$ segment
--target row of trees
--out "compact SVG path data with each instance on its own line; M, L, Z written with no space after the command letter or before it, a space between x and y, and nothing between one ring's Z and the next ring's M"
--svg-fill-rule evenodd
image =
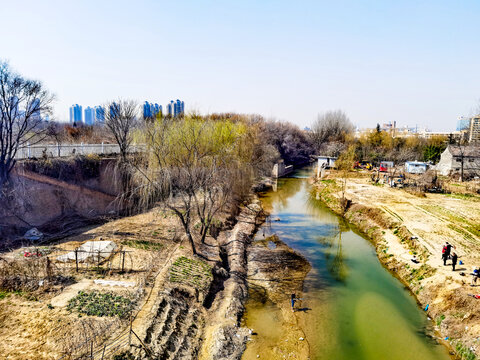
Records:
M426 139L415 137L410 137L404 138L398 137L394 137L389 133L381 130L378 124L376 129L357 138L354 137L354 126L344 112L340 110L327 112L319 116L312 126L311 139L316 152L323 155L338 156L349 148L353 147L356 160L363 160L375 163L385 160L400 162L411 160L421 160L435 162L439 160L441 154L451 140L447 137L439 136Z
M203 243L218 214L226 209L235 209L249 194L255 180L270 173L274 163L282 158L288 163L306 163L314 152L310 137L296 126L288 123L268 121L257 115L215 114L204 116L192 114L176 118L164 117L160 114L154 118L143 119L137 102L130 100L115 100L104 105L105 128L121 149L118 166L125 199L141 211L161 202L177 216L195 253L197 243ZM38 114L44 115L51 113L51 105L54 98L39 82L25 79L11 71L7 64L1 63L0 72L0 188L8 187L10 174L15 164L15 156L19 148L28 142L52 141L61 142L67 137L75 138L92 129L85 127L62 126L52 123L46 126ZM133 142L146 144L146 152L142 154L130 154L129 149Z
M140 114L140 106L133 100L115 100L104 105L105 126L120 148L120 167L125 198L140 209L145 209L161 202L177 216L195 253L195 241L204 242L217 214L227 207L234 208L248 195L255 180L262 176L269 175L275 162L282 159L288 164L303 164L309 162L311 155L321 153L336 156L348 149L348 154L362 160L406 160L419 157L420 153L432 160L437 158L444 145L443 139L434 139L427 142L417 139L398 139L378 130L357 139L353 135L354 127L344 112L338 110L321 115L313 125L311 132L307 132L290 123L267 120L258 115L216 114L205 116L190 114L176 118L164 117L160 114L154 118L144 119ZM34 138L38 140L45 136L58 137L59 127L41 126L41 120L36 114L50 112L53 96L47 92L39 82L25 79L13 73L5 63L0 65L0 187L5 185L15 164L15 155L19 147ZM133 142L146 144L146 153L136 156L130 154L129 149Z

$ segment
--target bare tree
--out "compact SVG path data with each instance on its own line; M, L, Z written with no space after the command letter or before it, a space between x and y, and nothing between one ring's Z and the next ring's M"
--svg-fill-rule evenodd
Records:
M40 128L42 121L41 115L46 114L50 114L52 109L51 105L54 97L44 88L41 82L33 80L26 79L20 75L13 72L5 62L0 62L0 189L7 183L10 173L16 164L15 157L19 148L31 140L40 141L39 134L45 130Z
M123 161L126 161L127 156L130 147L133 140L132 131L136 127L138 116L138 106L136 102L132 100L125 100L122 99L108 103L102 110L105 120L105 124L111 131L120 149L120 153Z
M54 141L58 144L62 144L65 140L66 136L65 125L54 121L50 121L46 127L45 131L45 135L48 140L48 138Z
M312 142L318 151L324 143L331 142L343 142L346 136L354 132L354 127L346 114L341 110L336 110L334 111L328 111L322 114L319 114L317 120L312 125Z
M203 243L215 217L229 202L234 202L243 182L251 180L248 171L248 166L242 166L237 156L238 139L241 135L237 128L229 122L208 121L189 115L183 119L173 120L166 117L147 125L145 132L146 136L148 159L144 164L137 164L137 171L134 181L134 188L142 202L142 207L149 207L158 200L178 217L194 254L197 254L195 242L195 228L194 223L197 219L200 224L200 238Z
M314 152L309 136L296 125L286 122L274 121L270 120L265 122L264 122L260 128L260 140L266 145L270 145L274 146L285 163L298 165L307 163L310 161L310 157Z
M355 148L352 144L348 149L341 154L335 162L335 165L341 175L341 193L342 195L341 200L341 204L344 214L348 208L350 204L349 200L347 200L345 196L347 185L347 180L349 176L350 171L352 170L355 159Z

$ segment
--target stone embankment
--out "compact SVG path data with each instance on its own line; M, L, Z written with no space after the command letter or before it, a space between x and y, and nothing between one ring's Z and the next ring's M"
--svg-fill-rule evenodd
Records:
M246 301L248 296L247 281L247 248L251 242L251 238L257 228L263 220L261 216L262 210L257 200L243 209L239 215L237 224L231 231L219 237L220 254L222 258L224 271L218 271L219 275L223 273L225 278L221 286L222 290L217 293L210 309L211 316L206 326L204 340L200 354L200 359L228 359L232 360L241 358L244 351L249 333L249 329L241 327L241 319L243 315Z
M474 228L469 226L468 216L462 217L459 209L472 206L471 211L476 212L478 203L459 204L462 199L441 198L436 194L431 198L419 198L402 190L379 187L367 184L364 179L349 179L344 193L334 178L315 181L313 188L313 196L322 201L332 210L342 216L370 239L375 246L379 258L383 265L405 284L434 323L438 340L450 348L452 354L456 354L459 358L473 359L480 354L480 301L469 295L480 293L479 287L470 287L472 265L479 265L476 250L479 244ZM454 273L449 262L446 268L440 260L442 246L447 239L457 246L456 250L464 264L458 264ZM453 229L463 230L455 236L449 233ZM454 214L449 219L445 216L450 213ZM433 214L432 210L437 210L439 214Z

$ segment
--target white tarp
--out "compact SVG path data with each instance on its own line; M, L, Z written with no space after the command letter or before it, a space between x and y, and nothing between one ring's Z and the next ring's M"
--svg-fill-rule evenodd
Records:
M110 280L97 279L93 281L95 284L105 286L116 286L129 287L133 287L135 286L135 282L120 281Z
M77 258L78 262L97 262L102 261L110 257L112 253L117 247L114 241L88 241L84 243L84 244L77 248ZM66 254L57 257L57 260L62 262L75 261L76 257L75 254L75 250Z

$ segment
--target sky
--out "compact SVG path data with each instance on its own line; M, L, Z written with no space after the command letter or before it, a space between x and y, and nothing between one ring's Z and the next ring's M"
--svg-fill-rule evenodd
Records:
M301 127L308 126L324 111L343 109L360 129L396 120L398 126L426 126L435 131L450 131L455 129L457 117L471 114L480 103L480 0L444 1L440 0L316 1L290 0L188 1L58 0L0 0L1 25L0 40L0 59L8 61L11 67L26 77L41 80L56 96L55 119L68 121L68 108L76 102L84 107L98 105L121 97L164 104L177 98L184 100L186 111L255 113L271 118L293 122Z

